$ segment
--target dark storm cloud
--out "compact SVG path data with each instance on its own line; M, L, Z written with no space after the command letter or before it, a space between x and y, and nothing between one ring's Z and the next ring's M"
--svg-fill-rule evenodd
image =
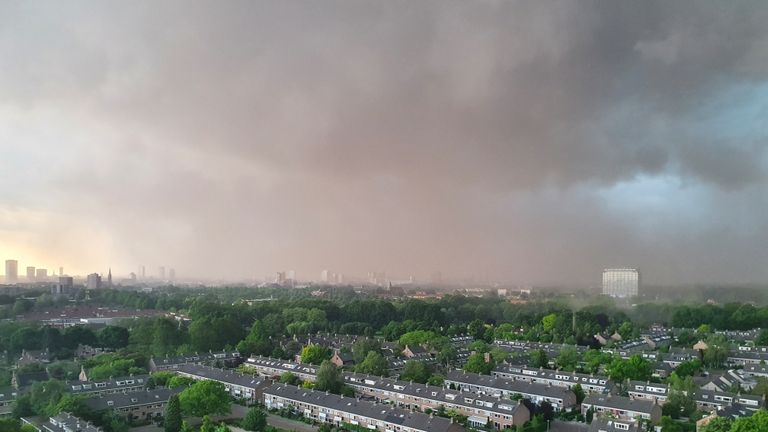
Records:
M645 265L660 280L696 280L696 263L718 256L704 247L690 253L679 240L694 232L699 243L721 232L723 219L708 213L723 190L752 203L741 210L747 215L767 208L765 201L751 198L766 185L766 133L715 136L707 125L745 100L722 99L735 87L761 86L768 73L768 7L758 2L354 2L257 2L7 3L0 14L0 92L5 105L26 112L45 108L73 113L78 121L109 132L94 132L104 148L101 170L88 169L88 158L55 172L55 183L69 203L85 209L114 236L116 255L126 260L177 260L191 272L207 263L239 276L285 268L314 272L325 267L356 273L377 269L424 275L440 269L520 280L590 281L604 265ZM622 203L632 197L609 194L612 188L647 178L678 178L680 183L656 194L673 203L703 187L686 222L689 232L666 220L650 233L638 230L637 214L622 214ZM654 241L678 243L667 250L676 264L651 258ZM768 238L760 228L749 238L733 235L744 248ZM741 268L723 260L722 276L741 275ZM128 245L126 239L148 238Z

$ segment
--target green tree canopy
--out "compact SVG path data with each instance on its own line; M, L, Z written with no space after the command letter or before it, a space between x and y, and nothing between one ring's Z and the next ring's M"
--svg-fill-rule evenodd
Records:
M221 415L230 413L230 397L223 384L214 381L204 380L196 382L191 386L182 391L179 397L183 413L187 415L200 417L208 415Z
M338 395L341 391L343 386L343 379L340 371L334 364L327 360L324 360L318 370L316 380L314 386L315 389L323 391L329 391Z
M257 432L261 432L265 430L267 423L267 415L260 407L254 407L250 409L241 423L242 428L248 431Z

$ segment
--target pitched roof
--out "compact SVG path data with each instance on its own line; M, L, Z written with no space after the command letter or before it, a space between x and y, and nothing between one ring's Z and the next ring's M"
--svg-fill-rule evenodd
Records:
M274 395L287 399L331 409L410 428L428 432L443 432L463 429L458 425L454 424L448 419L440 417L434 417L426 414L404 410L388 404L380 404L302 388L280 384L276 384L264 390L265 395Z

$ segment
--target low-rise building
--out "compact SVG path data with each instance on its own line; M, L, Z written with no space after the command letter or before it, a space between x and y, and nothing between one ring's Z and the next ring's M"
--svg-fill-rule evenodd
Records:
M593 419L593 420L589 427L588 432L640 432L641 430L639 422L631 420L623 420L606 417L598 417Z
M138 392L106 394L84 400L83 402L87 408L95 412L99 412L111 410L127 418L137 420L152 420L163 415L166 404L171 395L180 393L181 389L157 388L157 389Z
M585 398L581 405L582 413L586 415L591 408L598 416L603 415L611 416L621 420L631 420L640 419L649 421L653 424L657 424L661 420L662 410L660 405L652 401L637 399L607 394L609 395L590 395Z
M55 416L49 417L47 421L43 422L38 418L25 417L21 418L22 423L32 426L37 432L102 432L102 429L78 417L66 412L63 412Z
M149 363L149 367L151 372L166 370L177 370L181 365L190 364L196 364L213 365L233 368L243 363L243 359L237 351L222 351L220 352L213 352L187 355L172 357L156 358L152 357Z
M576 395L569 388L550 385L506 379L465 372L457 370L448 371L447 377L444 382L446 388L488 395L494 397L511 398L519 395L537 404L548 402L557 411L573 407L577 405Z
M261 400L263 389L272 383L267 377L244 374L236 371L220 369L203 365L186 364L179 367L176 371L179 375L191 378L197 380L209 380L221 383L233 398L244 400L249 403L253 404Z
M379 404L372 402L281 384L276 384L264 390L264 403L268 409L281 409L290 408L310 419L339 426L348 424L382 432L463 432L464 428L448 419L417 412L412 412L394 407L388 404Z
M267 357L259 357L248 358L244 364L249 368L256 370L258 373L275 378L279 378L284 372L289 372L303 380L314 381L316 378L318 367L313 365L290 362L284 360Z
M491 372L492 376L500 378L551 385L562 387L571 388L577 384L579 384L585 392L604 393L608 393L613 386L613 384L608 377L555 370L529 368L524 366L506 365L501 365Z
M424 411L428 409L436 410L442 407L446 410L451 409L467 417L470 426L484 428L488 426L500 430L522 425L530 419L530 412L523 404L509 399L496 398L447 389L440 387L360 374L345 374L344 379L346 384L354 389L357 394L383 402L391 403L409 409Z
M14 404L18 395L17 390L12 387L4 387L0 389L0 416L9 415L13 410Z
M67 391L73 394L91 397L96 396L118 393L123 393L138 392L146 390L147 382L151 376L147 375L130 376L106 379L105 380L81 381L66 381L66 387Z
M333 355L330 360L334 364L338 367L353 366L355 363L353 355L347 352L343 352L339 350L335 350Z

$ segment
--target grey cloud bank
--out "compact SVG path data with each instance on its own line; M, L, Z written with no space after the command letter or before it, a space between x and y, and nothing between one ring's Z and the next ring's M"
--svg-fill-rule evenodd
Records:
M324 267L355 275L374 270L425 277L435 271L523 282L592 283L605 266L639 266L650 282L768 282L766 165L768 97L768 6L761 2L279 2L5 2L0 7L0 239L9 253L21 248L30 256L71 261L76 269L167 263L186 275L247 277L289 268L315 278Z

